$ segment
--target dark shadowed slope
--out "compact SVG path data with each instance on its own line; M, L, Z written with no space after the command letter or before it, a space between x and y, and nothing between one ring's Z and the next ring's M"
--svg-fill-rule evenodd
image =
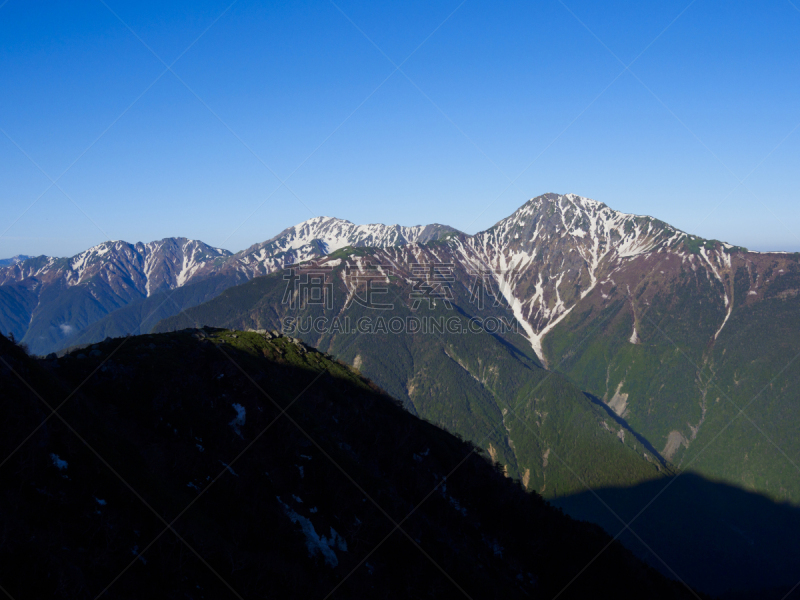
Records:
M35 361L0 336L2 452L0 512L4 540L0 548L0 585L15 598L94 598L108 587L108 598L254 598L273 597L336 598L398 597L551 598L563 590L561 597L690 598L692 592L644 565L616 543L583 569L611 540L598 527L573 521L505 477L467 443L415 417L346 366L287 338L267 339L253 333L197 330L111 341L53 361ZM86 381L53 418L37 429L49 412L44 403L60 404L74 387ZM161 532L174 520L174 531Z
M723 483L709 480L693 473L684 473L679 476L647 482L627 488L604 488L556 500L555 504L574 516L599 523L612 535L619 535L624 526L611 512L609 506L626 524L635 518L629 529L620 535L620 539L638 555L665 572L691 582L699 588L716 595L737 592L736 598L758 598L766 600L781 600L800 579L800 546L797 542L800 531L800 509L789 504L776 503L764 496ZM800 590L796 590L790 598L800 598Z

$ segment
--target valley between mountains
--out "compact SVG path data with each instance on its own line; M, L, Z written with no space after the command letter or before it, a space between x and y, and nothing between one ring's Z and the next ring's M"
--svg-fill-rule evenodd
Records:
M595 522L666 576L713 595L745 591L756 597L783 596L800 578L800 554L793 541L800 532L800 439L797 435L800 379L800 254L757 253L724 242L699 238L651 217L621 213L599 202L571 194L546 194L533 199L486 231L471 236L440 224L412 227L355 224L328 217L316 217L238 253L175 237L146 244L109 241L71 258L33 257L0 268L0 329L20 340L36 355L75 353L109 339L206 327L258 331L281 331L353 367L403 404L407 411L478 445L506 476L576 517ZM386 323L448 322L449 326L423 332ZM316 281L323 301L288 286ZM386 325L366 332L341 326L366 321Z

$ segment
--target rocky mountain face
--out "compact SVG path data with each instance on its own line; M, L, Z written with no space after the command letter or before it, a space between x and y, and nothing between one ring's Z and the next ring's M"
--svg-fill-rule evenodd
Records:
M237 254L234 260L230 261L228 267L247 271L252 276L268 274L289 265L320 257L346 247L390 247L418 243L424 243L459 233L451 227L437 224L407 227L396 225L389 226L380 224L357 225L345 220L328 217L316 217L286 229L271 239L259 244L254 245Z
M495 281L526 333L538 356L546 361L542 346L542 339L584 299L599 287L607 290L614 285L614 274L622 269L635 269L650 257L673 256L721 282L722 272L731 266L731 253L743 250L724 243L708 243L678 230L655 218L622 213L596 201L571 194L563 195L547 194L531 200L510 216L483 233L452 241L455 258L473 271L484 271Z
M215 282L193 297L194 304L207 300L226 287L307 259L321 256L343 246L391 245L429 241L451 233L453 229L439 225L409 227L377 225L357 226L347 221L320 216L287 229L274 238L235 254L195 240L168 238L156 242L131 244L123 241L105 242L70 258L38 257L21 260L0 269L0 329L22 340L35 352L44 354L79 340L82 331L117 310L133 305L133 310L141 312L141 304L149 298L162 295L152 308L176 312L185 306L166 301L171 291L212 278ZM141 315L139 321L127 319L125 325L133 328L121 333L137 332L142 321Z
M184 238L167 238L156 242L131 244L123 241L104 242L71 258L38 257L25 260L0 270L0 286L15 284L33 286L37 284L47 286L55 284L68 288L99 280L104 281L112 290L121 291L126 288L144 296L183 285L204 268L214 264L221 265L224 259L232 255L229 251L213 248L201 242Z
M142 298L181 286L214 266L220 266L231 253L196 241L183 238L169 238L157 242L132 244L120 241L106 242L70 258L37 257L0 269L0 304L3 308L0 328L25 341L34 352L45 353L58 348L63 340L69 339L90 324L108 314Z
M110 340L56 359L34 360L0 334L0 453L0 527L0 581L6 594L15 598L324 598L472 597L477 598L581 598L610 595L622 598L682 599L702 597L687 586L658 574L596 526L575 521L503 475L484 451L402 410L393 399L345 365L293 338L236 331L200 329L183 332Z

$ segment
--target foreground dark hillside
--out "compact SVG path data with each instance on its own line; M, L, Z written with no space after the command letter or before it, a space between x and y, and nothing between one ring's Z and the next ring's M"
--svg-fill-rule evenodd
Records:
M666 579L633 557L599 528L570 519L502 474L469 444L413 416L349 368L284 337L268 340L256 334L215 330L196 330L107 341L53 361L37 361L0 336L0 452L5 460L0 465L0 586L15 598L108 598L415 597L553 597L682 598L697 597L684 586ZM63 404L55 417L47 408Z

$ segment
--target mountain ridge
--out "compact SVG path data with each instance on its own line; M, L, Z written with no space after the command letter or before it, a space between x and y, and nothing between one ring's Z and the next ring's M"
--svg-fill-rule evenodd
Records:
M317 217L286 229L268 240L236 253L186 238L166 238L148 243L116 241L103 242L72 257L62 258L42 256L30 258L0 269L0 305L9 308L0 315L0 330L8 332L25 341L34 352L45 354L76 341L76 335L110 313L158 294L170 291L217 276L225 278L228 285L235 285L246 279L271 273L288 265L324 255L343 246L390 245L429 241L454 232L452 228L439 224L412 226L359 225L330 217ZM213 286L209 296L199 296L199 301L207 300L224 288L226 284ZM60 294L68 296L68 303L59 308Z
M79 342L75 334L126 305L218 275L231 285L350 247L387 247L444 242L452 247L454 256L471 270L487 272L495 281L540 360L547 364L543 341L550 331L567 317L578 302L587 297L598 286L613 285L613 275L632 261L648 256L674 256L718 281L727 313L714 336L721 334L732 309L733 291L730 285L731 255L746 255L758 260L790 254L752 253L741 247L688 234L656 218L617 211L601 202L573 194L545 194L532 199L490 228L470 236L445 225L359 225L332 217L315 217L288 228L269 239L234 254L192 239L171 238L149 243L105 242L67 260L40 256L0 270L0 302L24 314L15 319L0 319L0 327L25 340L34 351L43 353ZM93 287L61 312L43 310L43 287L54 288L45 301L58 303L57 290L76 286ZM228 284L212 286L214 291L198 299L205 302ZM175 306L169 310L182 310L189 305Z

